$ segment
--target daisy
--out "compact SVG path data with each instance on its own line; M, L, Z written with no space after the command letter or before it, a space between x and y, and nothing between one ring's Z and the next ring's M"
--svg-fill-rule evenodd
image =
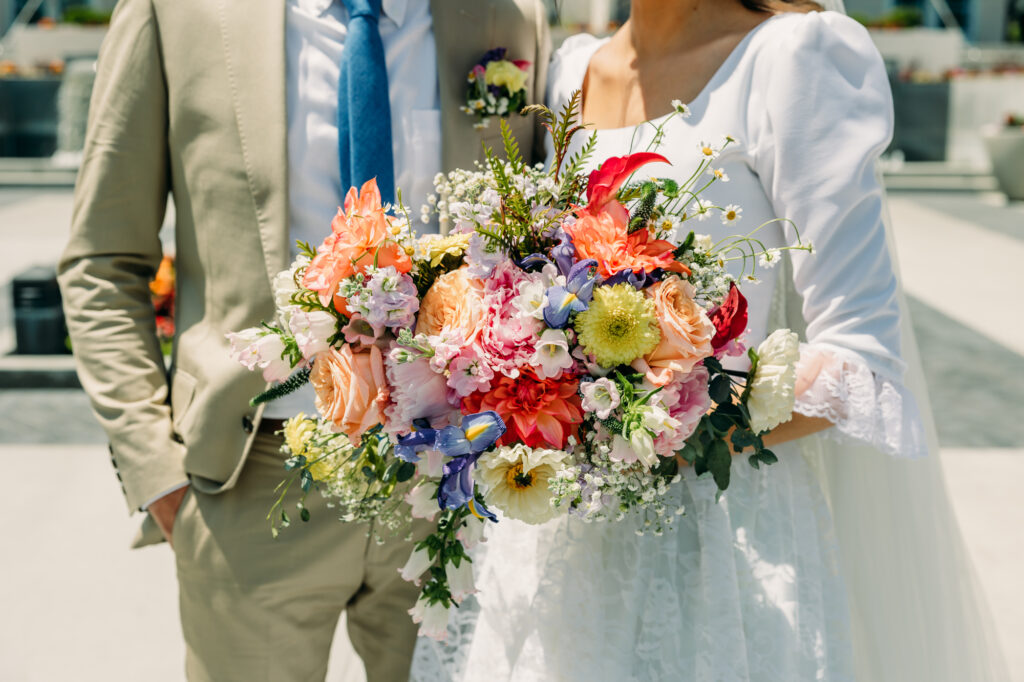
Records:
M689 118L691 114L689 107L678 99L673 99L671 102L672 108L684 118Z
M725 224L732 224L738 221L742 216L742 209L739 205L731 204L724 208L721 215L722 223Z

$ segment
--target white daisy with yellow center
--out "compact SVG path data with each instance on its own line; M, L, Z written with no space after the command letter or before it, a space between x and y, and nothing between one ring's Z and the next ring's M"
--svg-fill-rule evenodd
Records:
M488 505L501 510L507 517L533 524L544 523L561 513L551 505L552 494L547 482L565 467L569 454L562 450L531 448L521 443L510 446L504 446L485 454L478 460L475 477L484 489L485 499Z
M722 209L721 219L723 224L732 224L738 221L742 216L742 209L739 205L731 204Z

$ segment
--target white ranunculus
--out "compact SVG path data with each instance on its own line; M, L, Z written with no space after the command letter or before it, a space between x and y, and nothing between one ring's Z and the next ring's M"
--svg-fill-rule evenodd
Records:
M426 519L432 521L440 509L437 496L437 487L436 483L425 481L421 481L418 485L405 495L404 500L410 505L411 509L410 513L412 517Z
M406 581L419 583L419 580L425 571L430 568L433 563L426 548L420 548L413 551L404 567L400 570L401 576Z
M791 419L795 398L794 389L796 377L795 365L799 358L799 342L796 334L788 330L776 330L757 348L758 362L755 375L749 386L749 395L747 405L750 414L751 428L756 434L766 432Z
M521 443L510 446L505 446L485 454L478 460L475 474L477 480L485 488L485 500L488 504L501 510L510 518L514 518L533 524L539 524L548 521L560 512L551 506L552 495L547 482L561 470L568 455L565 451L529 447Z
M452 561L447 562L445 566L445 572L452 598L457 602L461 602L467 595L475 593L477 591L475 587L472 565L468 560L462 559L457 568Z
M447 635L447 629L449 618L449 609L440 603L430 604L422 595L417 601L413 608L408 611L414 623L420 624L419 636L427 636L439 641L445 640Z

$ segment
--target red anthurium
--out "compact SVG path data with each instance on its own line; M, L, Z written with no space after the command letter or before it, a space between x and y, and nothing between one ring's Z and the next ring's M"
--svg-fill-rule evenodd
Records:
M745 331L748 322L747 301L736 285L732 283L726 298L721 305L710 312L709 316L717 332L712 340L712 347L716 352L731 341L737 338Z
M610 157L597 169L590 174L587 190L588 201L587 210L593 215L603 210L616 214L617 218L623 221L629 220L625 209L616 199L616 194L619 188L628 177L641 166L654 162L670 163L665 157L659 154L650 152L640 152L623 157Z

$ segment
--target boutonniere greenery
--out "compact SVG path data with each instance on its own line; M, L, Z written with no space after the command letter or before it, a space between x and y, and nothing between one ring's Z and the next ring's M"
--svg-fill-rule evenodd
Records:
M513 113L520 113L527 103L526 83L531 62L523 60L510 60L506 58L507 50L504 46L488 51L472 69L467 76L468 83L466 103L461 110L479 120L473 126L479 130L488 127L490 119L494 117L506 117Z

